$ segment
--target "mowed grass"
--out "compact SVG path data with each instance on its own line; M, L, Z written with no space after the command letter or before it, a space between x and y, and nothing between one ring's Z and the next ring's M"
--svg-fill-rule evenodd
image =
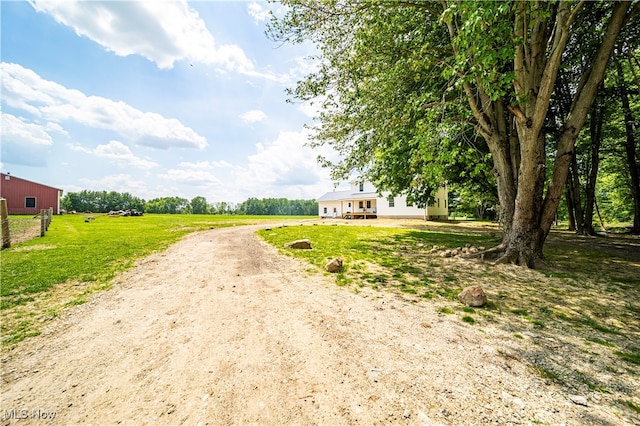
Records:
M413 255L419 252L425 254L435 245L448 248L462 247L466 244L482 246L489 246L499 241L492 236L444 232L421 232L406 228L395 228L371 226L338 226L316 225L318 226L285 227L268 230L262 230L258 232L265 240L280 248L292 240L305 238L312 241L313 250L282 250L287 253L304 259L321 269L332 259L338 257L343 258L343 270L336 275L338 285L354 284L358 287L369 285L374 288L387 287L396 287L405 292L429 298L433 297L435 291L446 294L448 298L454 297L451 292L459 290L460 283L450 275L438 273L439 262L422 262L428 258L418 259ZM440 280L451 283L445 287L431 285Z
M571 233L553 232L545 246L546 264L536 271L512 265L492 265L476 260L449 259L430 252L433 246L456 248L469 244L489 248L500 242L497 228L479 224L476 229L450 224L431 228L427 225L396 228L366 225L362 220L325 225L286 227L258 231L259 235L288 255L304 259L321 271L333 257L344 259L343 271L333 276L337 284L359 292L366 288L378 292L393 292L411 303L421 303L444 315L454 315L462 324L482 331L487 328L499 330L505 338L504 357L527 362L533 373L567 387L571 391L597 392L612 400L617 409L627 412L640 400L640 241L636 236L611 236L604 238L579 237ZM489 303L483 308L465 308L456 299L463 287L480 284L488 295ZM284 243L303 238L311 240L313 250L284 249Z
M113 276L134 265L135 260L157 251L162 250L188 233L207 229L265 222L297 219L292 217L187 215L145 215L141 217L117 217L84 214L55 216L45 236L16 244L1 252L0 287L0 303L2 340L4 345L13 345L28 336L39 333L37 325L43 318L55 316L62 307L86 302L90 293L109 288ZM23 217L16 217L14 222L30 222ZM90 216L94 218L86 222Z

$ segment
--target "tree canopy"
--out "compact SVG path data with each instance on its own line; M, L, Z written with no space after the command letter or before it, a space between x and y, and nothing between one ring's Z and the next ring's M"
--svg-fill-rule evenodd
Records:
M343 158L335 165L324 159L325 165L332 167L333 178L343 178L354 172L366 176L380 189L407 193L410 199L425 202L440 182L470 182L482 185L495 183L504 233L502 244L484 255L495 255L499 261L533 266L543 258L542 248L556 214L573 155L575 143L605 75L619 35L637 20L638 2L532 1L511 2L366 0L354 2L339 0L285 0L287 14L273 18L267 33L275 40L294 43L310 40L320 49L320 68L303 79L290 92L292 98L322 103L311 146L331 145Z

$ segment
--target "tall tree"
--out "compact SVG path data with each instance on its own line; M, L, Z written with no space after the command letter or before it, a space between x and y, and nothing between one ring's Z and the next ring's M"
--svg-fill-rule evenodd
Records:
M189 206L191 214L205 214L209 213L209 206L205 197L201 196L195 196L190 202Z
M292 94L301 99L324 98L315 137L316 143L333 145L346 159L333 167L337 176L355 171L369 174L379 188L420 194L429 193L443 176L447 158L441 144L470 124L483 139L492 159L504 227L503 243L486 254L495 256L499 262L511 262L532 267L543 257L542 249L553 222L569 170L575 142L602 82L618 35L628 19L638 10L638 2L593 3L582 1L483 2L471 1L396 1L286 0L289 10L285 16L272 22L269 33L275 39L296 42L312 39L323 54L320 70L299 83ZM561 66L572 66L564 52L568 42L587 25L598 37L597 50L586 49L581 60L586 64L568 85L569 111L559 119L552 150L547 151L547 115L553 103Z

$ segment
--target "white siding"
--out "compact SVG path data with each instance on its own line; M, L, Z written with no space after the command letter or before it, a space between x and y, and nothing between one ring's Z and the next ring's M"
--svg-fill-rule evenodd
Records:
M390 208L389 204L388 193L383 193L384 197L382 198L378 198L378 216L382 218L396 217L403 218L414 218L425 219L425 209L407 205L406 196L398 196L394 197L394 206Z
M366 182L362 183L358 181L352 181L354 182L350 182L351 188L352 193L356 194L361 193L376 193L376 188L370 182ZM360 191L360 185L362 184L363 191Z
M337 217L341 218L344 214L362 212L370 215L374 214L382 218L411 218L433 220L448 220L448 189L446 185L439 188L436 194L434 203L426 208L422 208L407 205L406 196L395 196L392 208L389 204L388 193L384 193L379 197L374 186L368 182L361 183L357 181L352 181L350 190L326 193L318 199L319 216L325 218ZM359 202L363 202L363 208L359 207ZM366 206L368 200L371 207ZM359 190L362 184L362 191Z
M342 214L341 207L341 201L326 201L324 202L318 202L319 214L320 217L324 217L331 218L336 217L340 218ZM344 203L344 207L346 207L347 203ZM333 213L335 208L335 214ZM326 208L326 213L324 212Z

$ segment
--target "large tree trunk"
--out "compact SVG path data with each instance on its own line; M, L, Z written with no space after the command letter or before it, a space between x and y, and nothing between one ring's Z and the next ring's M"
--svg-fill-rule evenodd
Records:
M624 23L629 4L625 2L616 3L601 44L591 66L585 72L559 136L551 180L544 196L546 158L543 127L557 75L575 11L571 12L568 3L563 2L559 4L553 31L552 47L544 43L548 36L543 18L534 14L528 15L523 1L522 12L516 19L516 35L528 35L529 44L516 50L515 66L516 78L514 84L517 93L528 100L518 106L510 106L509 110L514 114L520 150L520 160L517 177L516 196L514 203L514 213L510 228L505 228L502 244L497 249L503 253L497 262L509 262L533 267L544 258L542 248L553 223L568 174L576 140L602 81L618 34ZM485 115L479 119L481 127L487 126L487 116L485 108ZM495 161L495 156L494 161L498 173L506 174ZM548 46L551 53L547 59L543 53ZM487 134L495 135L490 126ZM493 140L487 139L490 148Z
M545 195L546 170L545 133L543 129L571 25L582 2L573 11L569 2L560 2L555 13L555 23L548 22L549 15L539 12L547 3L518 2L513 6L517 9L513 35L525 41L516 48L514 63L515 78L514 85L517 100L521 100L520 104L507 106L514 119L516 132L508 132L506 112L501 98L494 100L485 92L480 81L475 86L463 81L463 86L480 134L485 138L493 159L504 226L504 234L501 244L485 253L488 258L497 257L497 262L510 262L534 268L537 262L544 259L542 248L553 223L572 159L575 142L597 93L598 86L602 83L615 41L624 23L630 5L627 1L615 3L606 31L592 64L584 72L559 135L551 179ZM450 22L448 26L452 38L456 32L456 27Z

